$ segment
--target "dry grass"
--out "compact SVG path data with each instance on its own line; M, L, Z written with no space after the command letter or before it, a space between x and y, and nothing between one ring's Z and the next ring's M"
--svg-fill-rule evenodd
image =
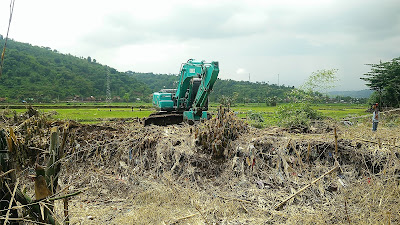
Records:
M338 156L335 152L335 144L333 131L311 134L293 134L279 128L258 129L247 127L246 132L240 133L238 137L222 147L227 148L230 156L216 159L209 154L196 143L195 128L187 125L160 127L153 126L143 127L137 123L111 123L98 126L75 126L67 147L70 153L65 160L62 181L63 185L69 185L70 189L89 188L86 192L70 199L70 216L72 224L390 224L400 224L399 147L399 127L381 124L376 133L371 132L369 121L360 121L349 126L327 122L326 126L332 127L337 126L338 136ZM279 210L275 210L276 205L335 166L336 160L340 165L340 170L328 175L289 201ZM203 124L197 126L210 128L213 124Z

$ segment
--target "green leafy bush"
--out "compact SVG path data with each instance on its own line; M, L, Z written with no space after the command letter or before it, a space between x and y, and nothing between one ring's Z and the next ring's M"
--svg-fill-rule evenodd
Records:
M254 121L255 122L262 122L260 123L264 122L264 119L262 113L258 112L254 112L250 110L248 115L249 119Z
M311 120L318 120L323 118L322 114L315 110L311 108L310 104L306 103L299 103L295 104L288 104L279 106L274 115L277 121L279 126L290 128L288 127L299 127L308 128L310 124Z
M253 112L251 109L248 114L248 118L251 126L255 127L256 128L264 128L264 121L265 121L262 113L260 112Z

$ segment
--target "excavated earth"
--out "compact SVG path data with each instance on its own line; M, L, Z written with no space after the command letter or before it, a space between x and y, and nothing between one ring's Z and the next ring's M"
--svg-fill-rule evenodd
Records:
M278 127L259 129L248 126L244 121L233 117L225 117L193 125L144 126L138 121L116 121L95 125L87 125L71 122L65 149L67 153L63 160L62 176L59 182L62 189L71 191L84 190L82 194L69 198L69 216L71 224L349 224L400 224L400 195L399 176L400 166L399 127L381 123L378 132L373 134L367 121L354 121L351 126L327 121L314 124L309 133L298 133ZM48 128L43 128L42 134L27 144L34 147L19 175L24 178L31 172L34 160L45 161L46 155L36 150L48 147ZM56 202L59 220L63 219L62 202ZM33 182L25 184L29 193L33 193ZM48 126L63 126L65 122L47 123ZM296 195L281 206L276 207L292 194ZM338 135L336 144L334 127ZM337 170L324 174L337 166ZM304 187L303 192L296 193Z

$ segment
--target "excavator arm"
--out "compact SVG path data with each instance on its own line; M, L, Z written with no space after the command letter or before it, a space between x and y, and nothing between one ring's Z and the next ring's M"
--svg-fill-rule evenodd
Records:
M177 105L176 106L178 111L184 110L183 115L183 120L191 120L191 121L203 119L207 119L207 113L204 107L208 100L208 96L212 89L214 84L217 79L219 72L219 66L218 62L205 63L204 61L196 62L191 59L182 65L180 72L180 77L175 97Z
M175 95L176 101L176 105L177 111L184 110L189 110L195 108L198 110L204 106L207 100L207 98L214 84L217 79L219 70L218 66L218 62L206 63L203 61L198 62L192 60L194 59L189 59L186 63L182 64L180 72L179 80L177 90Z
M205 67L204 76L201 82L195 98L193 104L193 109L196 111L204 106L208 99L208 96L212 90L214 84L217 79L219 72L219 66L218 62L213 61L208 67Z

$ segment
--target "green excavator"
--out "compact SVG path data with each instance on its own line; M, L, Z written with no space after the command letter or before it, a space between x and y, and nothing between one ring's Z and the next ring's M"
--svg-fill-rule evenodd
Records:
M195 61L190 58L187 62L182 64L179 75L178 85L176 89L163 89L158 92L153 93L153 105L160 111L152 114L144 120L144 126L152 124L159 125L167 125L180 123L184 121L190 123L194 123L194 121L205 120L210 118L208 111L208 97L219 74L219 66L218 62L214 61L207 63L204 61Z

